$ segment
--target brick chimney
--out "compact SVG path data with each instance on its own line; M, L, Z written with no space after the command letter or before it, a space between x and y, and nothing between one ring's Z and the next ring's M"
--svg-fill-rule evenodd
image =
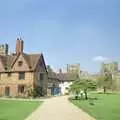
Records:
M17 55L21 53L23 53L23 44L24 44L22 39L20 38L21 39L17 38L16 43L16 53Z
M23 53L24 45L24 43L22 39L20 37L20 53Z

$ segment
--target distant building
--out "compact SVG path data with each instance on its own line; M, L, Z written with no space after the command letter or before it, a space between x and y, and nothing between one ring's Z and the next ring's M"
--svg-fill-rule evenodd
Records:
M0 55L5 55L3 56L8 55L8 44L0 44Z
M52 69L50 66L51 65L47 65L48 81L48 86L47 93L48 97L50 95L59 95L60 94L60 90L59 85L60 81L57 75Z
M67 71L68 75L70 73L76 74L79 78L80 76L80 64L67 64Z
M57 77L59 81L59 85L62 96L63 95L70 93L68 92L69 88L73 81L74 81L80 78L80 64L67 64L67 72L62 72L62 69L59 69L59 73L57 73Z
M88 79L90 76L90 74L86 71L80 71L80 78L83 79Z
M74 81L78 79L78 72L76 75L76 72L68 71L70 72L62 72L61 68L59 71L59 73L57 73L57 76L60 82L59 85L61 91L61 95L65 95L69 93L69 90L70 86L73 82Z
M114 73L114 72L118 72L118 62L114 61L107 63L102 63L101 68L101 73L109 72Z

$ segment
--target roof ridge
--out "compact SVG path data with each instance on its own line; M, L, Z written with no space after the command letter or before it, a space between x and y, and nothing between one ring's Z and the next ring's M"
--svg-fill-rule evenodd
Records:
M13 54L9 55L3 56L0 55L0 60L4 68L6 67L10 69L8 70L12 70L13 67L16 62L19 58L19 57L21 54L29 68L29 70L35 70L40 59L42 54L32 54L22 53L18 55L11 55Z

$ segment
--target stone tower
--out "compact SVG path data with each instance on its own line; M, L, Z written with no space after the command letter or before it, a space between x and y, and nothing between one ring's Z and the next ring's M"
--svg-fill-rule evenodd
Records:
M76 64L67 64L67 73L72 73L77 74L80 78L80 64L78 63Z

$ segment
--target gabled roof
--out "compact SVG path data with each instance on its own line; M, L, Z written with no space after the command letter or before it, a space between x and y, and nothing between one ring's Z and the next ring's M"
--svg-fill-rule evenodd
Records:
M34 71L35 70L40 59L42 55L43 54L31 54L21 53L20 56L21 54L24 58L26 62L29 67L30 71ZM6 71L11 71L13 66L18 58L19 58L19 55L14 54L10 55L2 56L0 54L0 59Z
M12 66L12 65L15 60L17 56L10 55L2 56L0 54L0 58L2 63L4 67L5 70L6 68L10 70Z
M26 61L26 62L31 70L35 70L36 66L40 59L41 55L42 54L26 54L24 53L22 54L24 58Z

